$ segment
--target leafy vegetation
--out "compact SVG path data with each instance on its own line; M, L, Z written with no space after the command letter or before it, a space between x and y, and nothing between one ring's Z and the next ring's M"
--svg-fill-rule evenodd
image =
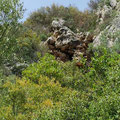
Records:
M18 0L0 0L0 120L119 120L120 118L120 53L120 35L119 31L114 34L109 35L109 38L116 41L113 47L109 48L106 46L107 38L105 32L101 38L102 44L95 50L91 47L92 54L91 61L88 62L84 57L79 61L83 64L83 67L79 68L76 65L76 61L69 61L65 63L56 60L55 57L47 53L48 49L42 42L49 36L48 29L53 18L62 17L67 20L66 24L71 26L69 27L73 29L79 28L80 31L84 31L94 29L97 25L93 25L95 21L94 17L94 13L89 11L84 12L80 12L78 9L71 6L67 8L63 6L58 6L54 5L50 7L43 8L31 14L31 15L23 25L19 21L24 11L23 6ZM28 66L20 71L16 71L22 75L14 74L12 69L15 63L24 63ZM95 3L95 9L97 4ZM18 70L20 69L18 66Z
M89 6L91 10L96 10L97 9L100 2L100 0L90 0L89 4L88 2L88 6Z
M82 69L78 69L73 63L61 63L56 61L53 56L47 54L37 63L35 63L28 67L23 73L23 78L21 79L17 78L10 80L10 76L8 80L1 83L1 90L0 94L1 98L1 104L0 109L2 110L0 113L0 118L8 120L10 118L11 120L18 119L27 119L25 120L32 119L30 120L37 119L44 119L42 120L53 119L57 120L59 119L64 120L68 119L72 120L72 119L76 120L80 119L84 120L95 119L99 119L104 120L108 119L119 120L120 100L119 96L120 88L119 90L120 76L120 55L116 53L111 53L107 52L104 48L100 56L96 52L94 58L93 56L90 66ZM4 112L5 109L8 112Z
M23 14L24 11L23 6L20 2L19 4L19 0L0 0L0 63L3 63L5 59L6 60L7 60L11 58L12 54L14 51L16 47L16 39L17 33L20 27L20 25L18 21L22 18Z
M44 7L39 9L31 14L29 18L25 21L24 25L29 28L39 33L40 35L40 33L44 34L42 33L47 33L47 34L49 33L49 29L48 29L51 23L54 19L61 18L65 20L66 22L66 26L70 26L68 27L74 31L76 31L77 28L80 31L88 31L95 28L96 22L95 24L96 19L96 15L87 10L83 12L79 11L76 7L68 6L70 7L58 6L54 4L50 7Z

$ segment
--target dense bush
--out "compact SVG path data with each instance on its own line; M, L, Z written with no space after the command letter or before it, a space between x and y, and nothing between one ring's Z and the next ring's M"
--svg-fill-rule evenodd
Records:
M24 31L22 31L17 39L17 47L15 52L18 58L22 60L20 61L28 62L26 63L31 63L38 60L37 53L38 52L39 52L43 55L48 51L47 46L45 46L42 42L42 40L46 38L46 36L37 35L37 33L32 31L33 30L25 29L26 30L21 29Z
M54 5L51 7L47 7L33 13L30 17L24 24L22 28L20 28L18 20L20 19L23 12L22 4L19 4L19 0L0 0L0 63L0 120L119 120L120 118L120 53L120 36L119 31L112 34L107 34L106 32L102 35L101 40L102 44L95 51L92 47L91 51L93 55L90 62L81 56L81 60L79 61L83 66L79 68L76 65L76 61L69 61L65 63L56 60L55 57L49 54L45 54L47 50L43 43L49 35L47 32L47 28L53 19L57 17L62 17L67 20L67 25L70 25L70 29L80 28L80 31L94 29L95 25L92 14L87 11L85 12L80 12L77 8L71 7L66 8L62 6L58 6ZM22 75L19 77L13 74L11 67L17 62L22 62L30 64L26 69L22 71ZM106 35L109 35L109 38L115 40L115 44L110 48L106 47L108 43ZM7 16L4 20L2 17L2 13ZM15 31L20 34L14 34L14 30ZM101 6L104 1L101 0ZM95 3L95 9L97 4ZM11 62L12 65L8 64ZM39 31L41 33L38 35ZM4 63L9 63L7 64L2 64ZM105 2L109 2L107 0Z
M38 84L36 84L28 79L27 80L21 79L23 80L16 79L14 82L8 81L3 84L1 88L0 97L0 110L1 108L0 115L0 119L2 120L4 119L9 120L15 120L13 119L21 120L25 119L26 120L41 119L45 120L54 119L59 119L63 120L69 118L74 118L75 116L75 112L74 114L73 112L74 116L71 114L69 114L76 110L74 108L77 106L70 106L75 104L75 102L73 101L69 101L75 98L78 99L77 94L78 96L78 92L70 89L64 88L62 88L60 84L57 81L55 84L54 79L50 79L46 77L40 76L38 82Z
M50 78L55 78L55 80L60 79L62 78L63 74L61 67L58 61L55 60L54 56L47 54L43 57L41 57L39 61L37 62L39 63L34 63L29 66L24 72L23 70L23 76L26 78L28 78L36 83L38 83L39 78L41 75L46 76Z
M89 66L79 69L75 66L75 62L62 63L55 60L53 56L46 54L44 57L40 58L39 62L31 65L23 72L23 78L21 79L12 77L12 81L10 78L3 82L0 87L1 88L0 97L1 97L0 102L0 108L1 110L0 115L0 119L12 120L16 119L20 120L24 119L28 120L39 119L47 120L51 119L60 120L58 119L65 120L80 120L78 119L85 120L91 120L91 119L95 120L97 119L104 120L108 119L119 120L120 116L120 100L119 96L120 88L119 89L120 81L120 55L115 52L112 54L105 49L103 49L100 54L96 53L91 62ZM4 77L1 79L5 79Z

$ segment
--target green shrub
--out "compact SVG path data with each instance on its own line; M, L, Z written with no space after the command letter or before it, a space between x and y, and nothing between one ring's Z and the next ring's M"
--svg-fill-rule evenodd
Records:
M120 116L120 98L118 94L113 92L112 92L107 95L103 95L105 96L100 97L95 101L91 101L89 109L90 114L89 112L88 116L89 114L89 119L97 120L95 119L103 120L107 120L105 119L110 120L119 120Z
M79 69L75 65L75 61L71 62L63 63L56 61L52 55L46 54L44 57L40 58L39 62L31 65L23 72L23 79L15 79L8 77L8 80L1 84L0 89L0 109L3 111L0 111L0 119L12 120L16 119L17 120L23 119L28 120L40 119L45 120L53 120L51 119L60 120L68 120L66 119L73 120L89 120L93 119L94 120L98 119L103 120L107 120L111 119L115 120L119 120L120 116L119 114L120 112L120 100L119 96L120 90L119 85L120 87L120 55L115 52L110 52L105 49L102 49L99 55L97 52L92 58L88 68L87 66ZM81 62L85 65L87 61L83 59ZM5 79L7 78L2 78Z
M25 78L29 78L31 80L35 82L38 82L38 80L41 75L46 76L50 78L55 78L55 80L58 80L62 78L63 73L61 69L61 67L58 61L55 60L54 56L50 55L51 54L47 54L43 57L41 57L39 61L37 62L39 63L34 63L30 65L27 69L23 71L23 75Z
M68 113L70 117L73 114L71 114L73 111L74 116L71 117L74 118L75 118L75 114L77 102L77 100L75 104L74 98L79 99L79 97L77 97L79 93L77 91L65 88L62 88L60 84L57 81L55 84L54 79L50 79L46 77L40 76L40 77L37 84L27 79L27 80L21 79L23 80L18 79L17 78L15 83L9 81L5 83L2 87L0 95L0 110L1 108L0 115L0 119L3 120L3 119L10 120L14 120L14 119L18 120L22 119L21 120L25 118L25 120L43 119L44 120L54 119L59 120L59 119L63 120L69 118L68 115ZM69 102L69 107L68 105Z
M41 41L46 41L48 37L46 34L41 34L40 37Z

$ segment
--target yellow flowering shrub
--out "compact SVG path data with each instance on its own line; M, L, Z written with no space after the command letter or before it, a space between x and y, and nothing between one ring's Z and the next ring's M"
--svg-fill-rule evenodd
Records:
M25 78L21 79L16 79L16 81L14 83L9 81L7 82L3 85L3 89L6 90L7 95L3 105L1 107L0 105L0 109L4 110L1 112L0 113L0 119L11 120L15 120L13 119L19 120L23 120L21 119L28 120L33 120L40 117L42 118L42 114L43 116L48 110L51 117L54 112L51 113L50 111L59 110L62 108L62 105L64 101L64 99L66 99L65 101L71 96L70 94L75 92L71 90L66 88L62 88L59 82L54 83L54 79L49 79L49 78L44 76L40 76L40 77L37 84L33 82L28 79L26 80ZM4 112L4 111L8 111L6 112ZM45 117L44 115L43 117Z

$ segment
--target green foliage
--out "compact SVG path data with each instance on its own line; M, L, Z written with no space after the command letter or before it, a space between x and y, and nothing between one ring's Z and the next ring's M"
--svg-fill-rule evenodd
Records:
M37 60L37 56L36 52L38 51L39 45L41 43L40 36L37 36L37 34L31 30L26 30L25 32L21 33L21 34L17 39L17 46L18 44L16 51L15 51L19 60L22 59L21 61L26 61L24 62L32 63L32 61L36 61Z
M46 76L50 78L55 78L55 80L60 79L61 79L61 78L63 74L62 73L61 67L58 61L55 60L54 56L47 54L43 57L41 57L39 61L37 62L39 63L34 63L29 66L24 72L23 70L23 76L27 78L28 78L36 83L38 83L38 80L41 75Z
M91 10L97 10L98 6L100 2L100 0L90 0L89 4L88 2L88 6L89 6Z
M52 21L57 18L61 18L65 20L66 22L66 26L67 26L71 29L76 32L76 30L83 31L88 31L94 28L95 28L96 22L95 23L96 19L96 15L95 14L88 11L84 11L84 12L79 11L76 7L68 6L70 7L59 6L55 5L54 3L51 7L44 7L39 9L31 14L29 18L24 22L24 25L40 34L41 33L46 33L48 34L50 26Z
M38 84L36 84L27 80L22 79L22 80L17 79L15 83L13 83L9 81L7 82L3 85L1 90L3 94L0 96L1 99L0 100L2 102L4 102L4 104L2 103L0 107L1 111L0 112L0 118L1 120L5 119L8 120L12 120L16 119L17 120L26 118L26 120L41 119L45 120L52 119L59 119L63 120L67 118L66 113L66 111L68 115L73 110L65 109L65 107L70 108L70 106L69 107L67 106L70 99L73 99L75 96L77 100L77 96L78 92L73 90L73 91L69 89L63 88L61 86L57 81L55 84L54 79L51 79L51 80L46 77L42 77L41 75L38 81ZM76 104L72 100L70 105Z
M7 59L9 59L13 52L16 46L16 37L18 33L17 32L19 28L20 25L18 21L19 21L20 18L21 20L24 11L23 9L23 5L18 1L20 0L0 0L0 42L1 40L0 45L0 63L2 63Z
M99 4L102 8L103 6L104 5L108 5L109 7L110 3L110 0L101 0Z
M115 17L117 13L116 10L111 10L113 11L108 12L105 16L104 20L102 24L97 26L100 30L101 31L103 31L105 29L107 29L105 28L111 24L111 20L112 22Z
M45 34L49 31L46 29L54 18L62 18L68 21L65 23L72 29L79 28L80 31L96 29L94 23L96 18L93 14L88 11L80 12L77 8L71 7L66 8L62 6L58 6L54 5L50 7L43 8L33 13L30 17L23 25L28 27L27 30L24 26L21 30L18 21L22 16L23 10L22 6L19 2L19 0L0 0L0 43L0 63L1 61L0 70L0 120L120 120L120 99L119 95L120 91L120 54L118 54L120 51L120 35L119 31L112 34L108 34L107 31L101 36L102 47L100 46L94 53L92 48L93 56L89 62L81 56L81 60L79 62L83 65L79 69L76 65L76 61L71 61L64 63L56 60L55 57L49 54L45 54L47 50L43 43L49 35ZM27 63L31 63L22 73L21 79L11 73L11 69L5 64L6 60L8 62L12 61L13 65L16 61ZM115 44L110 49L106 47L108 43L107 38L108 37L111 39L115 40ZM104 1L100 0L102 6L103 3L108 4L108 1ZM20 30L19 35L14 32L14 31L18 32ZM33 63L33 61L37 61ZM14 57L11 59L9 58Z
M95 10L97 10L98 7L102 7L101 8L105 5L109 5L108 6L110 5L110 0L90 0L90 3L89 1L88 5L92 11Z
M27 29L26 28L22 26L22 28L20 30L18 37L17 36L15 43L16 41L17 46L16 44L14 51L11 51L14 53L11 59L6 61L12 66L14 66L15 63L27 64L31 64L31 63L39 61L38 60L37 53L40 52L42 56L47 52L48 52L48 47L41 41L46 38L44 37L46 36L37 35L37 33L32 31L33 30Z
M101 34L99 39L100 41L100 45L99 45L95 47L93 47L93 44L90 44L89 47L88 52L92 52L90 51L95 52L95 51L100 54L103 53L104 49L106 48L106 49L108 53L113 52L117 51L115 52L120 53L120 31L119 30L115 32L111 33L107 30L104 30Z
M46 41L48 37L46 34L42 34L40 35L41 41Z
M31 65L23 72L23 77L22 79L10 77L6 78L1 75L1 79L7 79L1 82L0 89L0 119L3 120L15 120L13 119L20 120L24 119L27 120L32 120L36 119L49 120L55 119L56 120L80 120L78 119L85 120L91 120L91 119L95 120L97 119L104 120L108 119L113 120L119 120L120 116L120 100L119 96L120 90L119 86L120 84L120 55L115 52L111 53L104 48L98 55L97 51L91 61L88 68L86 65L86 59L81 61L85 67L79 69L75 65L75 61L71 62L63 63L56 61L52 55L46 54L44 57L40 58L39 62Z
M113 46L113 50L118 51L116 52L120 53L120 31L118 31L113 34L115 35L112 35L112 38L115 39L115 42Z

